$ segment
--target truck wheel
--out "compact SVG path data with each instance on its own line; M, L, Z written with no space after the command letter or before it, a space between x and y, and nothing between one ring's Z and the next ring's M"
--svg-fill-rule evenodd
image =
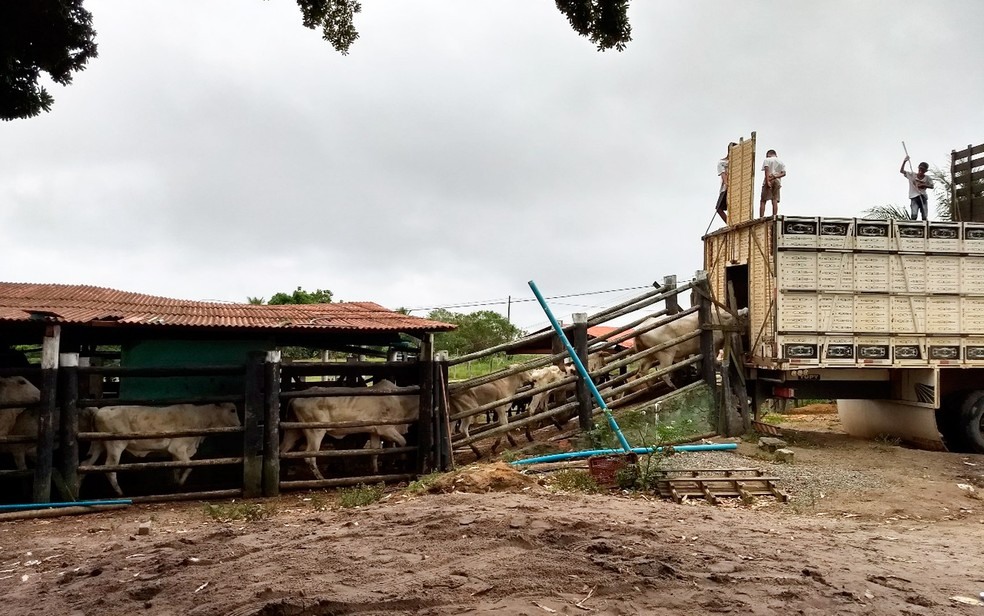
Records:
M984 453L984 406L984 390L978 390L970 393L965 399L961 407L961 414L964 442L973 452Z

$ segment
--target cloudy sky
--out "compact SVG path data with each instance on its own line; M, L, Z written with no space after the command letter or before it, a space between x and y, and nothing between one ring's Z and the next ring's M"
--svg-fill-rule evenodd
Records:
M821 2L632 1L633 40L625 51L600 53L571 30L551 0L366 0L357 21L361 36L346 57L303 26L296 4L287 0L140 1L86 0L98 33L99 55L69 88L52 87L56 102L51 114L0 125L0 280L89 284L181 298L238 301L300 287L332 289L338 299L417 308L528 298L530 278L549 296L641 287L672 273L688 280L702 264L701 236L711 220L718 187L715 167L728 142L757 131L760 158L773 147L788 166L781 210L790 215L856 216L872 205L907 202L906 183L897 173L905 140L914 159L945 166L951 149L984 142L983 1L835 1ZM557 299L554 307L559 317L613 303L636 290ZM534 302L513 305L513 323L530 328L546 321Z

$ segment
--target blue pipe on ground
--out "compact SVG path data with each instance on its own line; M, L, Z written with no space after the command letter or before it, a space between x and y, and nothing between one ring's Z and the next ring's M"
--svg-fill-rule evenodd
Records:
M604 413L609 425L616 436L622 448L626 452L630 451L631 447L628 442L586 369L553 314L534 282L530 280L528 284L548 318L557 335L564 345L572 361L600 408Z
M552 462L584 458L600 455L610 455L626 453L618 449L598 449L596 450L580 451L555 454L520 460L512 461L512 465L522 465L538 463ZM734 450L738 448L736 443L717 443L715 444L683 445L666 447L675 452L715 451ZM656 452L662 452L665 447L642 447L638 448L631 448L630 452L642 455L647 455Z
M116 505L131 505L133 500L127 499L118 499L114 500L98 500L67 502L43 503L13 504L0 505L0 512L55 508L59 508L81 506L88 507L93 506Z

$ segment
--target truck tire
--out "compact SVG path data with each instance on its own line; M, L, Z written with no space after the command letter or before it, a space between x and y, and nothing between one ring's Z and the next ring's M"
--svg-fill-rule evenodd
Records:
M984 390L978 390L969 393L962 404L960 417L962 422L963 441L970 451L977 453L984 453L984 406Z

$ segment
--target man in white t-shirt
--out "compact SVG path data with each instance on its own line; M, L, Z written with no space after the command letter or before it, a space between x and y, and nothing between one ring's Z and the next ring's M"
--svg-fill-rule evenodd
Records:
M906 164L910 159L907 155L902 163L900 171L907 179L909 183L910 211L912 220L917 220L920 212L922 213L923 221L928 220L928 201L927 188L934 189L934 184L931 178L927 173L928 169L928 165L925 161L918 164L918 173L908 172L904 169Z
M778 207L780 199L781 179L786 176L785 166L777 157L776 151L769 149L767 153L762 169L765 175L761 193L759 218L765 217L765 205L768 200L772 200L772 216L776 216L778 212Z
M716 212L727 225L727 198L728 170L730 150L737 143L731 142L728 146L728 154L723 158L718 161L717 168L717 173L721 181L719 195L716 206Z

